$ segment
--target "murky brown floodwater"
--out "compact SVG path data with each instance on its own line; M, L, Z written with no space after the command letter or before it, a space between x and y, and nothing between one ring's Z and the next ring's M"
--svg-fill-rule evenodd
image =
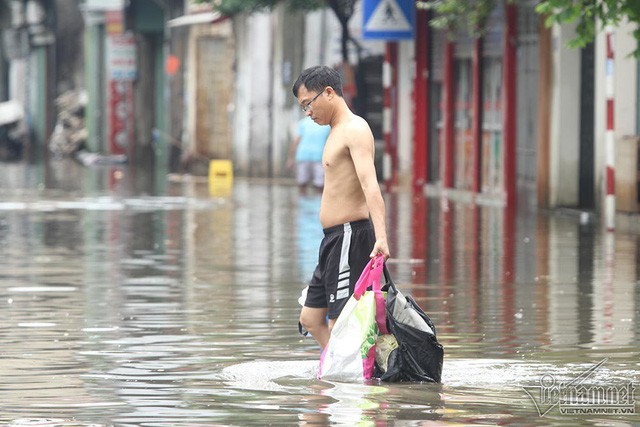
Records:
M319 355L315 342L297 335L298 295L314 268L321 231L317 218L319 195L300 196L295 187L238 180L232 195L213 199L201 183L163 183L144 174L106 168L86 169L72 162L57 162L45 171L23 165L0 165L0 376L0 422L10 425L117 425L121 426L200 425L435 425L640 425L640 391L636 390L631 407L636 414L569 414L552 391L577 379L597 363L607 359L581 384L588 388L615 387L621 404L623 388L640 385L640 234L621 230L607 234L594 225L581 225L575 215L522 213L512 214L496 207L478 207L397 193L387 195L390 238L394 258L389 268L402 291L413 294L434 320L446 352L442 384L334 384L313 379ZM599 405L611 410L614 401Z

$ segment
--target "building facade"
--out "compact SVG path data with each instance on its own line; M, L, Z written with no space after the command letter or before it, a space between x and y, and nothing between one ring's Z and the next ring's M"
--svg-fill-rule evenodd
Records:
M59 80L56 65L57 34L69 34L64 28L60 29L57 11L66 10L67 4L63 1L15 0L1 0L0 5L0 102L8 109L16 111L15 117L21 122L17 126L23 127L19 143L16 147L22 156L32 159L40 159L47 155L45 142L53 128L54 118L53 113L53 101L55 97ZM13 123L2 123L3 127Z
M152 151L160 171L179 171L191 157L232 159L237 174L264 177L288 176L285 166L292 126L302 115L291 93L291 85L302 69L319 63L342 69L353 110L367 118L375 134L380 178L391 184L411 183L416 189L508 206L600 208L605 188L605 135L607 119L604 79L606 56L603 35L583 49L569 49L565 43L575 35L572 26L544 27L542 18L534 12L535 1L500 3L489 19L488 31L480 40L431 28L429 21L434 17L421 1L416 1L416 26L413 40L393 42L362 40L362 2L358 3L348 26L357 44L351 44L346 63L341 56L340 24L329 8L301 15L279 6L272 11L224 19L210 10L196 10L188 3L133 0L122 11L123 33L131 32L133 39L120 53L134 57L134 71L121 70L127 95L133 99L134 118L132 146ZM109 130L109 88L104 86L111 14L104 11L106 2L85 3L86 41L85 45L86 85L89 92L94 148L105 151L118 149ZM639 133L638 104L638 62L629 56L636 45L629 24L622 23L615 31L615 144ZM614 171L619 178L637 177L637 170L627 167ZM385 93L382 85L388 80L392 83Z
M582 49L569 49L566 43L576 35L570 25L545 28L542 18L534 12L535 1L523 1L513 5L499 4L489 21L486 36L474 40L463 34L451 34L431 28L428 23L432 17L422 2L417 2L416 50L413 182L418 188L424 185L432 191L464 195L471 198L513 206L517 204L544 207L570 207L599 210L605 190L605 129L607 118L605 91L606 45L603 34L598 35L594 43ZM638 62L629 56L637 44L629 24L622 23L615 31L614 45L615 57L615 146L638 132ZM637 176L637 168L615 169L616 177Z

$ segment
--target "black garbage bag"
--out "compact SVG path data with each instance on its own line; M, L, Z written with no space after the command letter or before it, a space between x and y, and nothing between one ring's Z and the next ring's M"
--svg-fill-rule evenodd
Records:
M382 336L377 345L378 354L376 359L377 377L382 381L396 382L405 381L440 382L443 365L444 348L437 340L435 325L426 313L422 310L411 296L404 296L396 287L385 268L385 273L387 292L386 312L387 324L391 336Z

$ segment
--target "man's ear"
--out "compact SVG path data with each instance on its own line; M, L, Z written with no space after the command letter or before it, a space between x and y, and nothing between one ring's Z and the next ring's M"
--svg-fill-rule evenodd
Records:
M329 99L332 99L335 94L335 91L331 86L327 86L325 89L326 93L327 92Z

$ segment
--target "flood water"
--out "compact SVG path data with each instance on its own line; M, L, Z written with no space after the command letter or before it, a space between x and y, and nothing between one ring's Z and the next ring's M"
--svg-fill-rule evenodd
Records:
M55 162L48 168L12 164L0 165L0 388L0 423L14 426L325 425L370 426L495 425L640 425L640 337L640 231L602 232L595 218L566 213L518 212L414 196L403 191L386 194L389 237L393 258L388 266L400 290L414 297L435 322L445 353L443 384L344 384L315 380L319 350L313 340L297 335L298 296L314 269L322 231L318 223L319 195L301 195L294 186L238 178L231 195L211 197L206 184L187 180L166 181L125 169L85 168L72 162ZM628 413L571 414L557 392L575 384L617 390L616 399L580 407L624 410Z

